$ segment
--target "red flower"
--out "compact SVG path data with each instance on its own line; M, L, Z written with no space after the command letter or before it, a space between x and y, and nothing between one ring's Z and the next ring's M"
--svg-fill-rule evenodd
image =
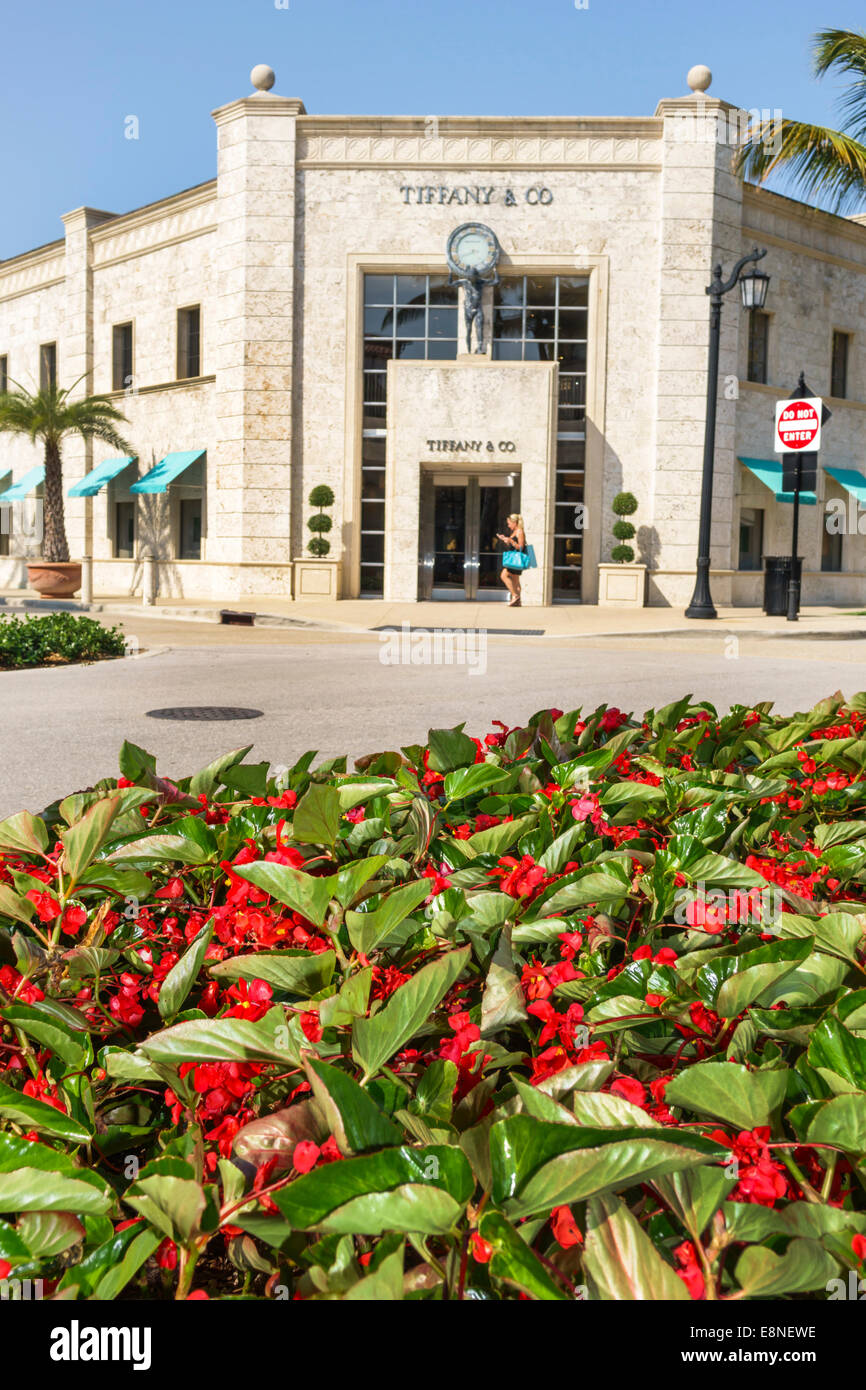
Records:
M493 1249L492 1245L480 1236L478 1232L473 1232L470 1238L470 1246L473 1258L476 1262L484 1264L489 1262L493 1253Z
M305 1036L310 1042L315 1043L319 1042L322 1038L323 1032L318 1011L314 1010L311 1010L300 1013L300 1026Z
M312 1170L318 1161L321 1153L320 1147L312 1141L302 1140L295 1145L292 1159L293 1165L298 1172L305 1174Z
M691 1299L697 1301L705 1298L705 1282L704 1275L698 1260L694 1245L690 1242L684 1242L672 1251L680 1267L675 1271L686 1285Z
M165 885L154 893L154 897L158 899L175 899L183 897L185 891L182 879L178 877L172 877Z
M76 936L87 919L87 914L84 908L77 906L68 906L65 911L61 923L61 930L65 935Z
M264 1016L268 1011L272 997L272 990L270 985L258 978L250 982L241 979L227 991L227 997L237 999L237 1003L227 1011L225 1017L240 1017L255 1021Z
M35 889L31 889L26 893L25 897L35 905L38 918L42 923L51 923L60 915L61 911L60 903L47 892L41 892Z
M571 1209L567 1206L557 1206L551 1214L551 1226L554 1237L562 1249L567 1249L583 1243L583 1237L574 1219Z
M866 1259L866 1236L857 1233L851 1240L852 1250L858 1262Z
M642 1084L633 1077L620 1077L613 1082L610 1088L611 1092L637 1106L642 1107L646 1102L646 1093Z
M177 1247L174 1242L167 1238L161 1242L154 1255L158 1267L172 1272L176 1267L177 1263Z

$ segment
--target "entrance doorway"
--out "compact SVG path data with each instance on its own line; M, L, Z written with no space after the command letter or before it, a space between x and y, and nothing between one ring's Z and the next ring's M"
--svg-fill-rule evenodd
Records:
M503 547L496 539L497 533L506 533L506 516L519 511L520 473L471 475L422 473L420 506L419 571L419 598L439 600L507 601L509 595L500 581Z

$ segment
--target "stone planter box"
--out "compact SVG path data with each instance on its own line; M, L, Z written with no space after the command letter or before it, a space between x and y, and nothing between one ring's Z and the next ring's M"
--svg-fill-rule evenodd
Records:
M341 595L341 561L327 558L304 557L294 560L293 594L294 600L338 600Z
M628 564L604 563L599 566L599 606L608 606L624 608L643 608L646 600L646 582L647 566L640 564Z

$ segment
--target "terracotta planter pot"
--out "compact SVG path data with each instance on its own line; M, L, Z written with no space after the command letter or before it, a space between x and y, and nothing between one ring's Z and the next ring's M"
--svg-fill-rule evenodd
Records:
M28 579L29 585L43 597L56 598L68 598L73 596L81 587L82 567L79 562L56 562L36 561L27 565Z

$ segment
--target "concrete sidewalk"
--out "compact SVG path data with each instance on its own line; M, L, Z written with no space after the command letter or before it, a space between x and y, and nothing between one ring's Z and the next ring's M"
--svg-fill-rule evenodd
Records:
M109 619L131 618L226 624L224 613L252 618L252 626L339 633L368 633L409 624L413 628L485 629L490 635L568 638L651 638L671 635L757 636L766 639L856 640L866 638L866 612L855 608L804 606L797 623L788 623L784 617L768 617L758 608L719 608L717 620L688 620L681 609L655 607L638 610L582 605L511 608L504 602L432 602L396 603L380 600L298 601L267 595L221 602L167 598L147 607L131 596L96 597L92 603L41 600L28 590L0 591L0 616L51 611L69 611Z

